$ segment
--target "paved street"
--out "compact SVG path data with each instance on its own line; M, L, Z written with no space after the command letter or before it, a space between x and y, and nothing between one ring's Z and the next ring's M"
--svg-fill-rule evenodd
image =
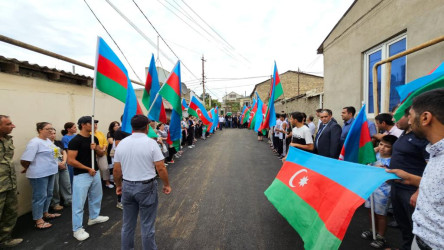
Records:
M263 193L273 180L281 166L281 162L274 156L265 142L257 142L255 132L243 129L225 129L204 141L199 140L194 149L186 148L184 156L168 167L173 192L168 196L160 193L156 230L156 238L159 249L303 249L303 242L293 229L268 201ZM105 189L102 205L102 214L110 216L109 222L85 228L92 236L84 242L79 242L72 237L71 226L71 214L69 210L64 211L62 217L53 221L53 228L43 231L34 230L30 213L20 217L15 233L16 237L23 237L26 241L14 249L120 249L121 210L115 208L115 197L112 190ZM369 227L367 211L361 207L354 216L340 249L371 249L369 242L360 238L361 231ZM400 235L397 230L389 228L387 234L388 241L398 247ZM136 249L140 249L142 243L136 238Z

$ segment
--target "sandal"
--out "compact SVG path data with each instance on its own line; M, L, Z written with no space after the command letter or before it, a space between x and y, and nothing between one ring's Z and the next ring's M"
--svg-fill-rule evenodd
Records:
M46 219L53 219L61 216L62 215L58 213L54 213L52 214L48 214L43 217Z
M370 244L371 247L379 249L384 247L386 243L385 238L378 234L376 236L376 240L373 240Z
M37 223L35 224L35 228L39 230L42 230L52 227L52 224L51 224L47 222L43 221L44 222Z
M372 240L373 236L373 235L372 231L368 230L361 233L361 238L368 240Z

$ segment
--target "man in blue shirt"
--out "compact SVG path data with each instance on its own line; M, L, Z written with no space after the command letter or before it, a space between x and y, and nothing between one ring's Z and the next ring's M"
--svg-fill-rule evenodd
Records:
M340 139L342 146L344 143L346 138L352 124L354 120L354 116L356 112L356 110L354 107L350 106L346 107L344 107L342 111L341 116L344 122Z

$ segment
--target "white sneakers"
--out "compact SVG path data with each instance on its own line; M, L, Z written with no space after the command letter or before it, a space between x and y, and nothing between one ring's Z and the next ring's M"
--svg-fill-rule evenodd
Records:
M76 231L75 231L73 235L74 237L75 238L80 241L87 240L85 239L89 238L89 233L88 233L82 228L81 228Z
M88 223L86 223L90 226L96 224L105 222L109 220L109 217L107 216L100 216L100 214L97 218L93 219L88 219Z
M89 238L89 233L88 233L82 228L79 229L73 233L74 238L75 238L80 241L87 240L85 239ZM109 217L107 216L98 216L97 218L88 220L88 225L90 226L96 224L105 222L109 220Z

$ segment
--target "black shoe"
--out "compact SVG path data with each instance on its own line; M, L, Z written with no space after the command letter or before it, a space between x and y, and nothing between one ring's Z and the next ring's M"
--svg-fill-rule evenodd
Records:
M398 228L399 227L398 223L394 220L390 222L386 225L393 228Z

